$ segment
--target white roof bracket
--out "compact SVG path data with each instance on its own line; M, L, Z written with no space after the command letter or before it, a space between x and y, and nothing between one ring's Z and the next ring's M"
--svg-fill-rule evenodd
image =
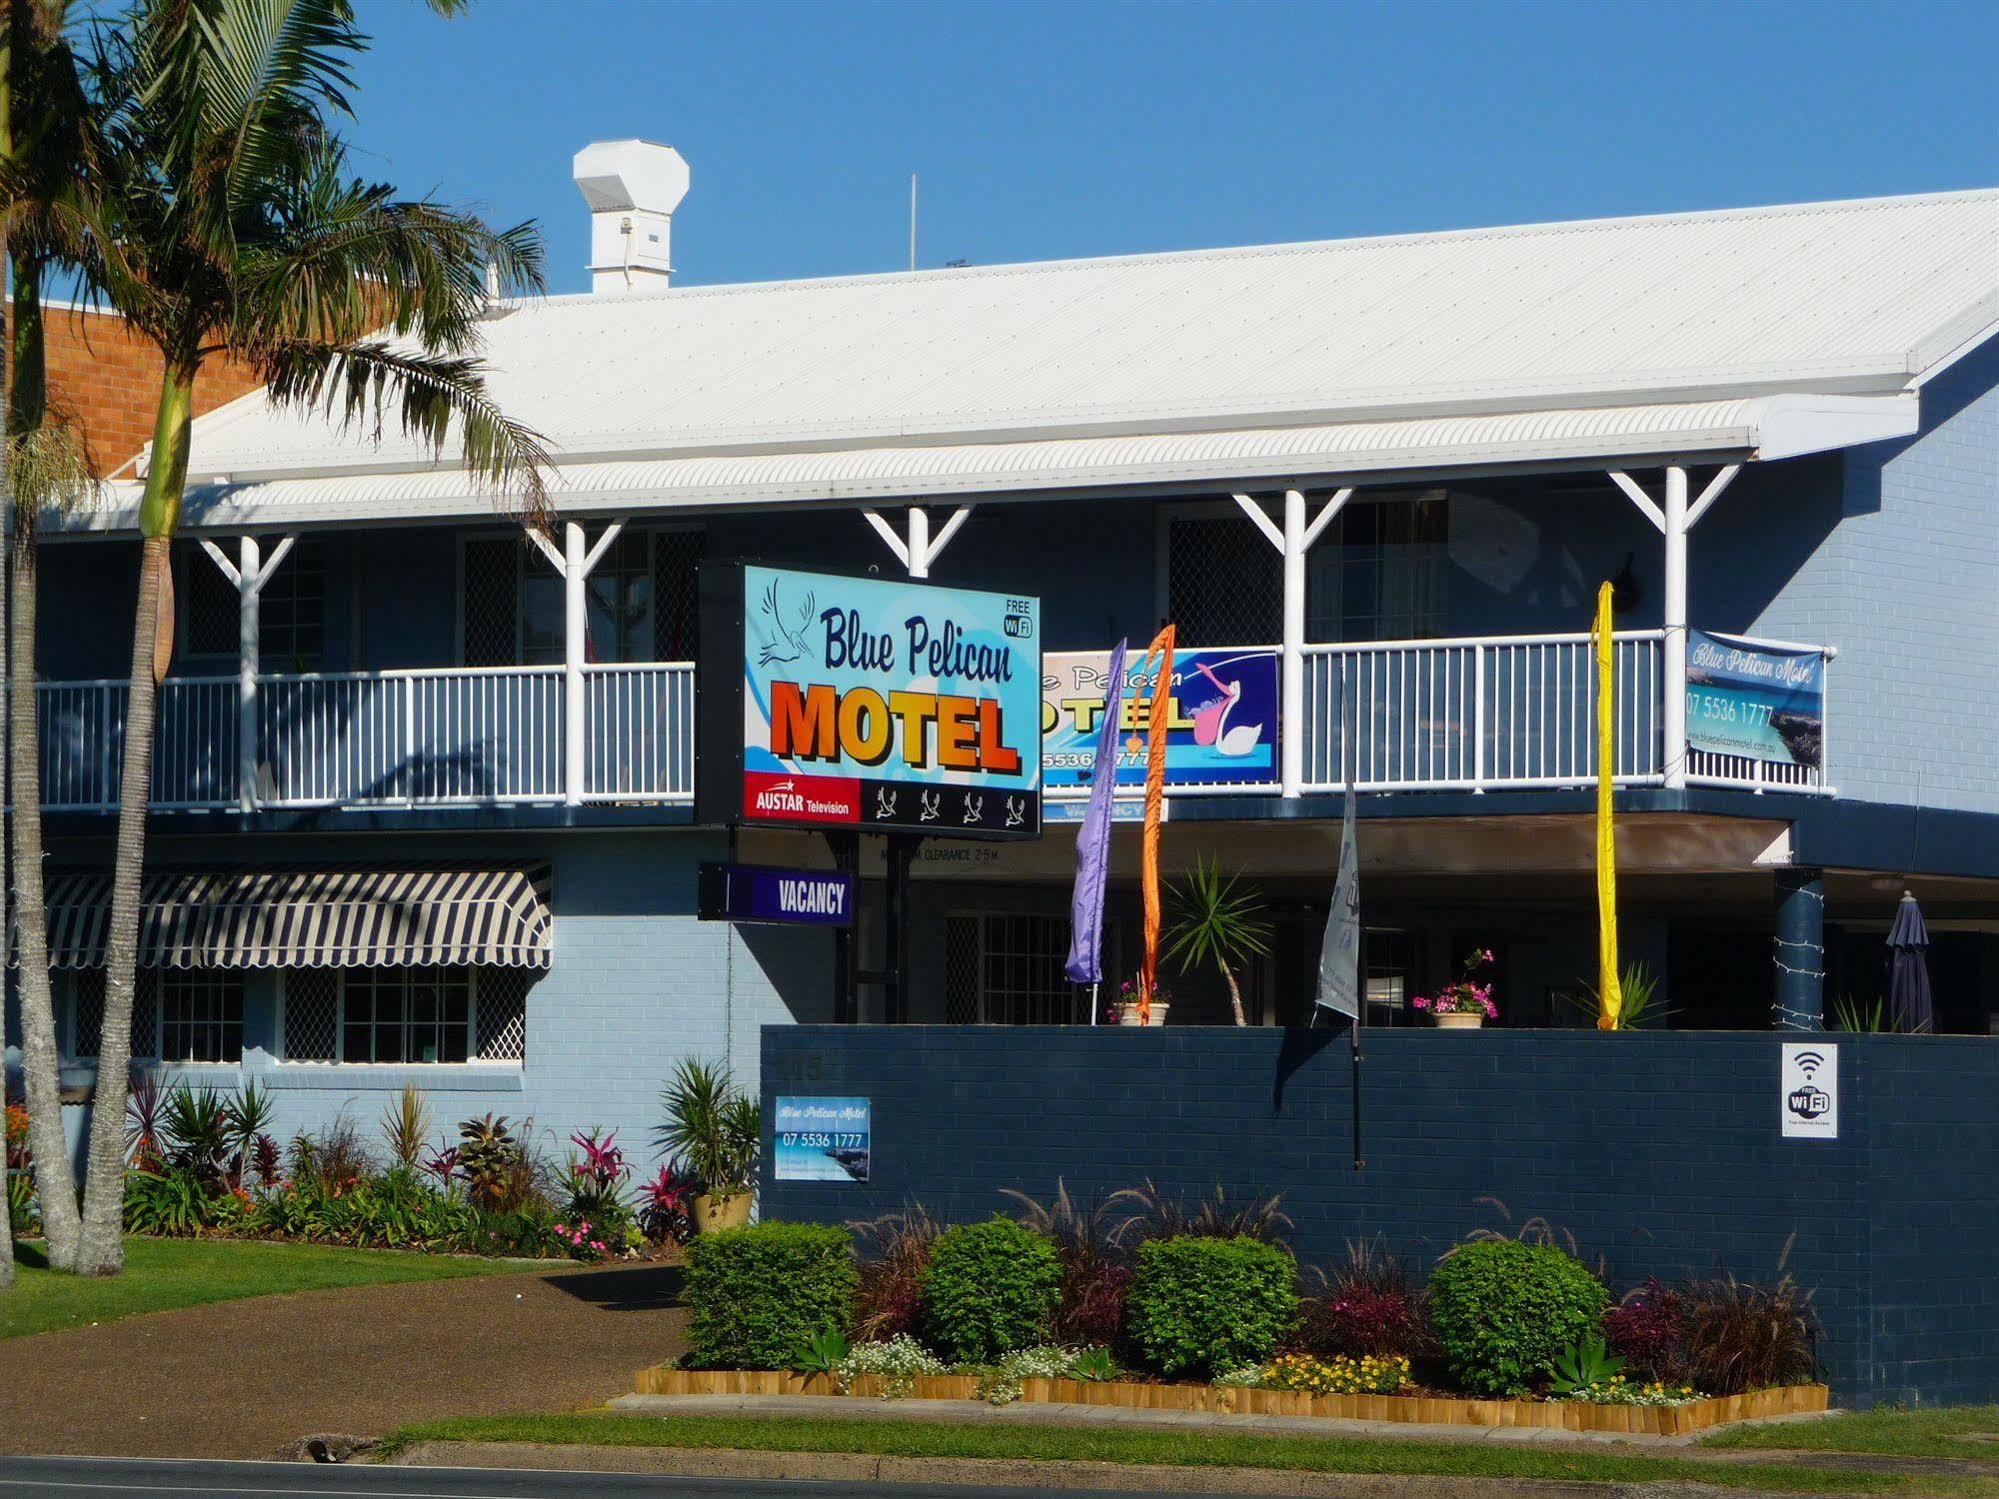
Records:
M873 507L864 507L863 514L869 523L906 569L910 566L911 554L908 545L891 524Z
M1609 470L1609 475L1638 508L1663 535L1666 530L1665 516L1659 505L1634 481L1623 471Z
M1706 485L1697 499L1688 509L1685 524L1690 530L1729 486L1741 471L1742 465L1738 463L1728 465L1719 470Z
M959 506L929 542L924 560L925 566L935 561L972 513L974 507L970 504Z
M1233 498L1246 515L1254 522L1274 547L1282 554L1285 548L1283 535L1277 525L1251 496L1237 492Z
M582 572L587 577L594 569L605 553L622 531L623 521L613 521L588 551L583 561Z
M563 553L544 535L536 529L528 528L525 533L528 538L558 572L566 573L567 564Z
M1351 486L1337 491L1305 529L1303 544L1307 550L1311 547L1329 524L1341 511L1355 491Z

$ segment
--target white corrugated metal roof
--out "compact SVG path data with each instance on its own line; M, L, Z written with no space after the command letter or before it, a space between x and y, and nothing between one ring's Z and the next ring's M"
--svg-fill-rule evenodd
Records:
M617 462L933 447L932 464L910 492L943 492L955 458L970 448L1052 440L1273 429L1610 406L1660 408L1781 392L1886 394L1912 388L1927 370L1999 322L1999 189L1972 192L1145 256L533 301L486 325L494 392L506 410L550 438L565 470ZM314 419L274 412L253 395L197 422L191 474L244 482L342 473L384 475L436 467L416 445L392 436L377 446ZM865 482L869 464L851 461L823 483ZM440 493L464 482L436 475Z
M562 512L918 499L942 494L965 498L1176 483L1251 482L1308 473L1356 477L1392 470L1683 454L1717 458L1778 457L1906 435L1917 429L1916 396L1773 396L1731 401L1430 418L1256 430L645 459L564 464L551 499ZM458 471L430 470L380 474L284 478L191 487L184 518L188 530L229 529L249 524L305 526L388 517L415 519L488 512L492 505ZM106 530L129 526L135 517L140 486L122 484L89 524Z

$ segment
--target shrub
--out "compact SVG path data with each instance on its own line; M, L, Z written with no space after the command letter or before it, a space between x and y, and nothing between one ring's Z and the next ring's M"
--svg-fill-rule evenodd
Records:
M794 1368L816 1335L846 1329L857 1278L847 1231L834 1226L779 1222L767 1222L697 1236L689 1247L685 1299L692 1313L689 1330L690 1363L695 1366L779 1370Z
M1052 1332L1060 1344L1080 1346L1107 1346L1121 1342L1124 1329L1124 1302L1133 1273L1132 1257L1123 1244L1124 1226L1110 1222L1109 1202L1099 1197L1081 1205L1059 1178L1054 1198L1045 1203L1014 1190L1004 1193L1020 1202L1019 1222L1054 1242L1062 1274Z
M1285 1250L1247 1237L1223 1238L1184 1236L1144 1243L1139 1250L1137 1271L1125 1302L1128 1337L1149 1363L1168 1375L1190 1370L1211 1371L1264 1361L1291 1328L1296 1317L1295 1264Z
M997 1215L984 1223L947 1228L936 1240L923 1281L924 1319L931 1345L949 1361L987 1364L1005 1353L1040 1343L1048 1334L1059 1291L1060 1271L1056 1250L1049 1238Z
M917 1334L922 1322L924 1280L930 1266L932 1250L944 1228L919 1204L913 1203L904 1210L847 1225L859 1238L860 1264L854 1311L856 1336L871 1342L887 1342Z
M1346 1262L1329 1273L1314 1267L1310 1272L1320 1289L1303 1299L1296 1345L1301 1351L1327 1358L1411 1357L1421 1349L1424 1328L1421 1301L1399 1261L1375 1241L1349 1241Z
M1182 1199L1168 1197L1148 1179L1141 1187L1125 1189L1113 1195L1110 1202L1130 1204L1134 1211L1116 1230L1120 1242L1189 1237L1250 1238L1273 1244L1284 1244L1294 1222L1281 1211L1279 1196L1258 1197L1232 1202L1218 1183L1212 1196L1202 1198L1191 1210Z
M1632 1290L1605 1315L1602 1327L1608 1350L1624 1359L1632 1374L1642 1379L1667 1383L1685 1382L1689 1375L1686 1347L1687 1304L1684 1295L1655 1277Z
M1811 1376L1817 1324L1812 1291L1801 1289L1787 1272L1772 1286L1740 1281L1725 1273L1687 1284L1684 1292L1686 1353L1690 1382L1706 1393L1722 1395L1804 1380Z
M1433 1270L1428 1289L1430 1319L1453 1374L1472 1395L1512 1396L1553 1372L1555 1357L1598 1334L1609 1296L1595 1274L1557 1246L1515 1240L1493 1239L1461 1245Z

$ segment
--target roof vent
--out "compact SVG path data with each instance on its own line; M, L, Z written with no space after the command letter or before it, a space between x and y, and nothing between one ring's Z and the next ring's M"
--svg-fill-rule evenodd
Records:
M670 217L689 189L689 166L674 148L637 139L591 143L573 157L572 175L592 214L591 270L594 293L615 294L667 286L671 272Z

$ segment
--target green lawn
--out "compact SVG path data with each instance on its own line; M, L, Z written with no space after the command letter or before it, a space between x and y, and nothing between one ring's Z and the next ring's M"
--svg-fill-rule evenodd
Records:
M412 1426L392 1434L384 1444L390 1453L420 1441L481 1441L871 1454L910 1457L962 1457L1252 1468L1351 1474L1398 1474L1577 1480L1618 1483L1670 1480L1695 1481L1743 1489L1838 1494L1999 1495L1999 1480L1909 1475L1840 1468L1836 1460L1810 1465L1741 1462L1574 1447L1563 1448L1203 1431L1021 1426L799 1417L648 1417L579 1413L574 1415L471 1418Z
M128 1238L125 1274L114 1278L85 1279L49 1272L39 1244L19 1244L18 1279L12 1290L0 1291L0 1339L114 1320L136 1314L291 1291L484 1275L526 1269L528 1262L250 1241Z
M1887 1409L1827 1417L1817 1421L1722 1430L1707 1437L1703 1445L1743 1449L1775 1449L1977 1459L1999 1464L1999 1406L1963 1406L1916 1410ZM1974 1432L1994 1439L1984 1441L1968 1439Z

